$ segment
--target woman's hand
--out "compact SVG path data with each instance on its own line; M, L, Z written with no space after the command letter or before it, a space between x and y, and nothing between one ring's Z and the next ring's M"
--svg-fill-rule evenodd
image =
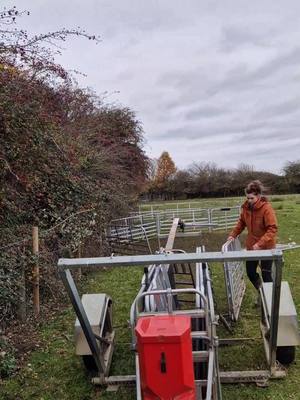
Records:
M236 239L232 236L228 236L227 240L225 241L230 242Z
M254 244L253 249L254 250L260 250L260 246L259 248L258 244Z

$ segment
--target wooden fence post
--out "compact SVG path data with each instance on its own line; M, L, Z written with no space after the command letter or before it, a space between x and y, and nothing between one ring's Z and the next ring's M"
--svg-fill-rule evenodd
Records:
M39 246L39 239L38 228L37 226L33 226L32 233L32 237L33 255L37 257L34 263L32 271L33 281L33 300L34 312L35 316L38 316L40 312L40 306L39 285L39 264L38 260Z

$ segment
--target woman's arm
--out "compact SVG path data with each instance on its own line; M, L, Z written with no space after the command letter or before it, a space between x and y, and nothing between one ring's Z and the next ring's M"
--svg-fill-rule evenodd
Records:
M269 241L275 240L278 229L278 225L275 213L271 205L266 209L266 211L264 215L264 223L266 230L265 234L263 235L255 245L257 249L261 249L265 248Z
M237 223L235 227L230 233L228 237L228 239L231 238L235 238L240 235L241 232L245 229L246 225L243 215L243 213L241 213Z

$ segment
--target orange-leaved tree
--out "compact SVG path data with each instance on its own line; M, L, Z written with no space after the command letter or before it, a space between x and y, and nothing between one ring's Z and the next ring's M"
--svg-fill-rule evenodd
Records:
M168 152L164 151L161 155L157 161L157 164L154 178L152 187L156 193L157 193L161 196L163 195L164 198L168 197L167 195L170 182L176 171L176 167L174 162Z

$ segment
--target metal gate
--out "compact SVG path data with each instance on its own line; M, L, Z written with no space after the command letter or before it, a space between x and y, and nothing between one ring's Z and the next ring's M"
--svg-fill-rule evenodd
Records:
M232 321L237 321L238 319L240 309L245 291L246 287L244 279L244 269L242 261L228 261L224 263L224 268L225 282L228 304L229 316ZM241 251L241 245L239 239L236 238L235 240L226 242L222 248L222 252L233 251Z

